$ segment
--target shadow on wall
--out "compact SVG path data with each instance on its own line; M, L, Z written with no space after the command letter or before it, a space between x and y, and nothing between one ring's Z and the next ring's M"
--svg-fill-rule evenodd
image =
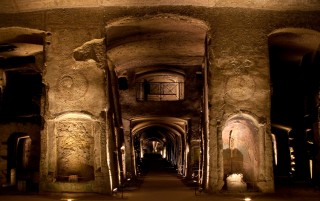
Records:
M223 156L224 162L223 160L224 166L224 171L226 175L229 175L233 173L240 173L244 174L243 158L243 154L237 149L232 149L228 148L223 150Z

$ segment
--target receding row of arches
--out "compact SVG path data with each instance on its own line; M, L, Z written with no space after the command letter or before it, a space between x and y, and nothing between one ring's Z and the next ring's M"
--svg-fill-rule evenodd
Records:
M42 77L42 71L47 54L43 51L49 44L44 43L46 37L51 34L40 31L21 28L3 28L1 34L16 33L17 36L1 41L0 62L2 66L0 70L1 126L5 127L10 122L29 122L46 126L46 136L44 144L53 146L42 147L42 152L48 152L49 162L47 176L55 182L91 182L103 173L99 159L105 150L108 163L111 190L122 183L129 175L138 176L145 158L156 157L169 161L181 176L189 178L196 172L199 185L206 189L210 189L210 176L213 167L210 155L216 154L222 171L219 175L227 185L229 175L241 173L241 183L246 189L259 190L259 181L266 180L267 164L265 159L270 151L274 154L275 177L290 176L294 170L301 179L312 179L311 175L318 174L303 157L308 153L304 151L311 141L316 144L314 124L319 120L319 55L320 33L312 30L297 28L278 29L270 34L268 43L270 58L271 90L271 124L282 126L272 127L273 137L273 146L268 142L272 135L268 131L269 120L262 120L251 111L236 111L223 117L217 127L217 148L212 146L211 139L215 139L209 131L210 114L209 97L216 90L208 87L208 80L215 78L206 71L212 67L209 61L214 60L207 51L209 44L209 27L200 20L171 15L159 15L142 19L128 18L111 23L106 27L106 39L100 40L104 42L106 63L105 68L110 88L106 90L110 103L106 112L106 119L108 126L106 150L102 148L104 138L97 134L99 119L88 114L91 111L69 111L59 112L51 117L45 116L46 105L50 99L41 80L34 83L25 92L18 94L12 88L19 88L19 82L35 76ZM3 146L7 146L7 157L0 162L6 164L6 183L16 184L16 180L25 180L26 173L25 169L32 166L33 176L40 171L40 144L35 144L28 134L17 133L12 127L1 134ZM24 110L25 115L17 112L12 116L6 108L15 108L22 100L29 109L28 101L38 103L36 109ZM77 61L92 59L101 64L100 57L75 51L74 56ZM282 137L283 133L273 128L289 128L295 130L294 144L283 142L291 140L292 136ZM36 43L28 37L22 40L20 36L35 33L42 44ZM26 57L18 54L19 49L29 48L35 51ZM64 79L64 88L77 89L71 79ZM76 148L69 148L71 138L78 142ZM82 157L75 163L70 160L80 153ZM292 157L290 150L293 146L296 161L291 161ZM16 178L11 177L12 171L16 171ZM316 157L316 153L311 153L309 159ZM25 99L17 100L22 93ZM38 150L30 156L30 150ZM73 165L81 170L72 170ZM88 161L84 165L78 161ZM92 149L93 144L99 151ZM47 87L55 84L47 83ZM39 44L43 49L39 51ZM39 182L33 178L34 183ZM296 166L290 166L294 162Z

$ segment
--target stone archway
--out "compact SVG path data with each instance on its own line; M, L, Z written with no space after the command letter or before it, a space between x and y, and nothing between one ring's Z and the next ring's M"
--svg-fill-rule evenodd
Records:
M275 165L275 177L276 181L286 178L308 181L312 180L316 183L319 183L319 155L316 150L319 148L319 116L319 104L318 100L320 85L319 79L320 69L320 31L304 28L300 28L286 27L275 30L268 35L268 43L270 55L270 74L272 86L271 106L271 117L272 131L276 141L282 138L283 133L286 133L286 142L279 147L279 153L283 150L290 150L286 159Z
M265 164L266 159L265 150L266 143L265 125L261 124L251 115L241 113L231 116L224 124L222 132L223 154L223 162L224 178L227 190L236 191L244 191L251 190L258 191L263 190L259 184L260 180L266 175Z
M17 183L20 187L22 181L26 183L26 180L30 180L31 178L30 171L30 167L29 163L31 160L32 139L31 138L27 133L14 133L9 136L7 143L8 145L8 151L7 178L11 185L16 185ZM24 189L18 189L21 190L26 190L26 184L24 183Z
M178 168L178 173L182 176L187 176L188 170L188 161L187 157L188 153L187 134L188 120L171 117L139 117L141 118L132 119L131 122L132 130L131 128L131 133L133 140L137 136L139 140L143 138L143 133L150 129L161 130L161 135L165 140L168 146L166 152L165 158ZM134 169L136 169L136 166L134 158L134 144L132 143L131 151L133 166ZM146 134L147 138L159 138L154 134Z
M201 109L203 102L208 101L203 98L202 94L204 79L203 65L206 55L206 35L209 29L208 25L204 21L191 17L172 14L160 14L156 15L148 15L141 17L128 17L109 22L106 27L106 48L109 68L113 81L118 82L120 89L115 101L119 101L122 117L127 120L134 119L138 117L157 117L161 120L167 117L174 117L183 119L189 118L191 123L188 128L188 135L186 138L191 141L196 140L201 141L201 132L198 127L201 123L202 116ZM190 153L196 143L182 143L185 144L183 148L188 154L183 155L183 161L191 161ZM152 95L144 93L144 78L151 83L158 90L151 90ZM201 145L205 152L205 157L201 157L201 164L207 163L208 158L207 149L205 143ZM124 128L125 138L130 135L130 128ZM183 170L183 174L192 174L191 167L187 169ZM207 170L203 170L205 165L198 167L203 174L207 174ZM136 86L140 86L140 90L135 90ZM201 179L208 180L209 176ZM130 163L126 166L129 170ZM168 88L160 88L165 85ZM185 96L187 90L189 95ZM128 152L126 156L132 155ZM163 100L163 95L167 96ZM127 144L126 147L133 146ZM150 77L144 75L153 75Z

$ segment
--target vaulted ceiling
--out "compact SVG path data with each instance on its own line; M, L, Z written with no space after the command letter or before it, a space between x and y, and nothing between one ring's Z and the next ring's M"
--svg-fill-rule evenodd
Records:
M272 87L272 119L274 123L279 123L292 126L297 126L297 122L308 121L315 109L315 97L318 92L320 85L319 74L320 76L320 33L312 30L296 28L285 28L273 32L269 37L270 63L270 67Z
M106 28L106 35L107 53L109 58L115 66L118 73L121 74L121 72L131 68L154 66L172 66L176 67L183 66L201 66L205 52L205 39L208 28L203 22L194 19L178 17L173 15L159 15L155 17L145 18L143 20L132 18L125 19L109 24Z
M178 0L180 1L164 0L161 1L157 0L144 0L146 1L137 0L71 0L67 1L63 0L1 0L0 5L0 13L12 13L30 11L42 10L46 10L60 8L73 8L96 7L121 6L134 6L168 6L166 5L175 6L186 6L221 7L230 7L253 8L263 9L284 10L292 9L301 10L320 10L320 1L287 0L221 0Z

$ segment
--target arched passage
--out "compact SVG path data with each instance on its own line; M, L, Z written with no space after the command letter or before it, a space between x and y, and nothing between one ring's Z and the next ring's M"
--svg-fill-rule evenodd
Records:
M4 160L0 160L0 166L3 167L2 172L6 172L6 178L5 185L15 185L19 191L37 191L39 187L40 132L43 121L42 120L41 113L43 106L41 102L45 97L45 93L42 74L44 67L44 43L46 35L44 31L36 29L31 29L23 27L0 27L0 114L1 134L4 139L8 137L7 142L7 155Z
M320 33L314 30L301 28L282 28L272 32L269 36L270 70L272 88L271 105L271 114L272 132L274 135L277 150L279 155L274 157L282 158L282 161L278 161L275 165L275 179L285 178L293 178L299 181L309 181L315 178L315 175L319 174L319 170L314 169L320 162L312 158L317 158L316 147L318 143L317 138L318 134L319 97L320 83L319 79L320 69Z
M31 154L32 139L31 139L30 135L29 135L25 133L13 133L9 138L7 142L8 146L8 157L7 170L8 168L7 174L8 172L7 178L11 185L16 185L18 181L22 181L31 180L31 174L32 170L30 162L32 157Z
M192 159L189 150L201 152L199 148L195 149L191 146L198 146L202 138L198 128L202 126L204 95L203 88L205 80L204 71L206 35L209 28L203 21L188 17L170 14L162 14L160 15L149 15L142 17L129 17L110 22L106 27L106 47L108 62L112 83L118 85L119 91L114 91L115 102L119 103L118 112L122 118L122 122L131 122L123 126L124 134L124 150L126 161L124 172L137 172L136 156L144 157L145 153L153 152L155 148L142 148L154 144L162 144L162 151L166 151L166 159L176 166L181 176L191 177L193 167L196 160ZM209 158L201 158L202 161Z
M153 157L160 157L165 159L178 169L178 173L182 176L186 176L187 170L187 149L188 145L186 140L187 136L187 132L188 122L187 120L169 117L163 117L159 118L155 117L148 117L146 118L142 118L134 119L130 122L133 126L131 131L132 139L132 143L133 161L135 165L143 158L150 156ZM161 149L157 150L156 144L161 145Z

